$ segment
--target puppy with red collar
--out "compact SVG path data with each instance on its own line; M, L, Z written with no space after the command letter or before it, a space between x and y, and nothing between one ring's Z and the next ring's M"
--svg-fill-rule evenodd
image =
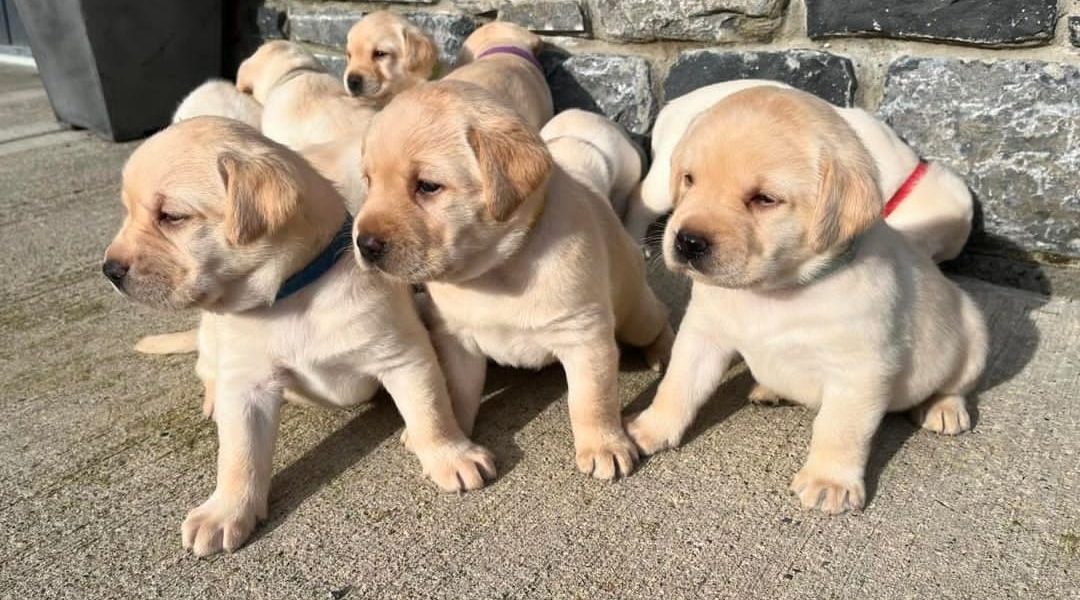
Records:
M972 299L943 276L927 255L915 249L881 219L882 201L874 161L849 125L826 102L801 91L764 86L737 92L706 110L689 128L672 155L670 185L676 208L665 229L663 251L668 267L693 279L692 297L674 343L671 361L651 406L628 423L628 433L645 454L677 446L702 405L714 394L735 354L741 355L756 379L785 398L817 410L808 458L791 485L803 505L833 514L864 507L864 471L874 435L886 411L909 411L921 427L943 434L959 434L972 426L964 398L973 390L986 361L988 336L983 319Z

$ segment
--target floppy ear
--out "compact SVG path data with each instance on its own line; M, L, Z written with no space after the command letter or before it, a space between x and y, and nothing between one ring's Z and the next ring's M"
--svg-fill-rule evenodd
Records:
M880 217L882 202L878 186L876 168L864 151L844 158L828 151L821 161L818 200L814 213L810 236L811 247L818 253L839 244L848 242L872 226Z
M299 190L295 182L295 175L291 165L276 157L265 155L242 156L233 152L224 152L218 158L218 168L226 189L227 202L224 224L228 243L235 246L247 244L265 234L271 234L284 225L299 205Z
M470 127L467 133L469 143L477 158L482 173L485 201L492 216L498 221L504 221L535 191L544 184L553 166L550 154L538 135L529 129L521 118L500 115L490 119L480 127Z
M674 207L685 193L687 187L684 179L683 156L685 154L684 145L681 141L675 148L669 160L669 183L668 187L671 206Z
M256 70L254 63L257 58L253 55L246 59L239 65L236 76L236 86L239 91L245 94L253 94L254 88L254 73Z
M423 79L430 79L438 59L437 52L433 41L425 32L413 24L407 24L402 30L403 43L404 66L406 71Z

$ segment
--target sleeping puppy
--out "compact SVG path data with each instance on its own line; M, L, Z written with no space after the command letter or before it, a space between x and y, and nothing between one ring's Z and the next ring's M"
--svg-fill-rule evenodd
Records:
M485 89L518 113L537 131L553 116L553 100L540 63L537 56L542 46L542 40L536 35L513 23L497 21L483 25L471 34L465 41L458 61L460 66L444 78L473 83Z
M356 268L348 256L350 222L340 195L299 156L234 120L206 117L181 122L155 135L136 150L124 168L122 196L127 212L122 228L106 251L103 271L117 289L132 300L164 309L200 308L204 315L199 331L199 373L213 408L219 439L217 488L207 501L190 513L182 526L183 544L200 556L238 548L266 514L273 452L282 400L300 400L334 406L349 406L369 400L382 383L399 409L424 472L444 490L477 489L493 474L493 459L485 449L470 442L457 425L437 358L406 286Z
M863 476L871 441L886 411L909 411L922 427L943 434L957 434L971 428L964 396L972 391L987 359L987 331L975 302L939 272L926 254L913 250L902 236L880 220L881 200L874 162L853 131L828 103L801 91L759 86L734 94L711 107L690 127L672 156L671 186L676 208L665 229L663 251L668 268L693 278L692 297L675 343L672 359L651 406L628 423L628 432L646 455L677 445L701 406L715 393L733 356L741 355L755 378L785 397L817 410L807 462L791 484L804 506L834 513L863 507L865 499Z
M217 116L237 120L257 129L260 128L262 108L251 96L241 93L232 82L219 79L211 79L192 90L183 100L175 111L172 121L173 123L199 116Z
M377 108L372 100L351 97L336 79L328 73L315 56L299 45L288 41L276 40L264 44L239 66L236 87L242 92L251 94L263 107L261 130L264 135L293 149L301 149L307 146L353 137L361 138Z
M577 467L598 478L609 479L632 472L638 453L623 430L616 384L620 341L644 349L650 366L666 362L673 336L665 308L647 287L641 254L621 226L606 198L566 173L566 157L550 153L528 123L482 88L465 82L445 81L420 85L399 95L374 121L367 140L372 150L364 156L364 174L370 186L353 228L359 262L365 271L378 271L412 284L426 283L430 299L429 327L448 381L456 415L464 432L471 432L484 385L487 358L515 367L538 368L559 361L566 371Z
M973 212L973 199L963 180L947 167L937 162L921 163L917 153L905 143L884 123L861 109L833 107L854 131L869 151L879 174L879 191L884 199L892 199L885 220L905 236L912 246L925 252L936 262L952 259L960 253L971 231ZM632 201L627 220L627 227L635 239L642 240L651 222L672 208L669 184L671 155L687 129L698 116L725 97L745 89L764 86L793 89L780 82L750 79L720 83L700 88L668 103L660 112L652 132L653 164L641 187L640 197ZM732 149L728 152L738 152L742 149Z
M601 115L578 109L568 109L556 115L543 127L540 134L551 152L561 158L560 162L568 173L600 195L609 198L617 216L622 219L625 214L629 199L641 181L644 159L643 151L633 142L623 128L613 121Z
M403 16L389 10L380 10L367 15L352 26L347 35L346 51L347 65L343 76L345 89L354 96L364 96L385 105L395 94L430 79L438 63L438 55L435 45L430 36Z

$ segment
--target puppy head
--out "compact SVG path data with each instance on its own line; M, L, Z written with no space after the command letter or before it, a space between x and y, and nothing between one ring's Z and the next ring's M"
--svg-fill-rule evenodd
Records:
M237 71L236 87L243 93L251 94L260 103L264 103L271 90L282 78L296 70L313 70L325 73L325 69L314 55L296 43L280 40L263 43L254 54L242 62Z
M879 218L881 207L875 164L857 137L831 106L806 92L770 87L758 87L731 95L705 112L692 124L676 148L671 160L671 194L676 208L665 230L664 249L666 262L674 271L687 271L694 279L722 287L773 289L808 280Z
M487 49L498 46L513 46L525 49L535 54L539 53L542 47L542 42L541 38L524 28L511 22L495 21L481 26L466 38L460 53L459 64L465 64L473 60Z
M430 78L438 61L438 55L433 41L425 32L402 16L389 10L381 10L369 14L356 23L348 32L346 54L348 62L344 74L344 86L353 96L363 96L386 102L394 95Z
M287 231L300 203L301 160L285 148L259 135L255 130L237 121L216 117L197 117L174 125L148 139L132 155L123 169L122 199L126 212L122 227L106 250L103 271L118 291L137 301L161 308L229 309L243 302L264 302L276 292L277 283L263 267L282 259L280 239L296 233Z
M546 181L553 164L545 145L516 112L502 104L479 86L453 80L419 85L396 97L374 120L366 138L362 167L368 191L353 226L359 261L364 268L375 268L407 282L467 280L493 267L519 248L542 206Z

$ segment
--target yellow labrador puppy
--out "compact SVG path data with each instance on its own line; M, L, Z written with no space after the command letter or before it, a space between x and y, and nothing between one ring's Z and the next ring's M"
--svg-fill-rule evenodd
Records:
M429 326L447 377L456 416L464 432L471 432L483 389L487 356L504 365L536 369L557 361L564 367L569 387L569 404L578 468L598 478L609 479L632 472L638 454L622 427L617 389L618 341L645 349L648 361L656 367L667 359L673 336L665 308L646 285L642 256L611 210L608 200L567 173L563 156L550 154L535 131L514 112L478 86L455 80L420 85L399 95L374 121L367 139L371 149L364 157L364 173L370 187L354 226L359 261L365 270L378 271L410 283L426 283L432 305Z
M879 217L882 205L874 162L851 128L826 102L801 91L759 86L734 94L705 111L690 127L672 156L671 186L676 207L664 234L663 252L670 269L693 278L692 297L675 343L671 363L651 406L629 422L628 431L642 451L649 454L678 445L699 409L714 394L733 356L741 354L755 378L784 397L817 410L807 461L791 484L804 506L834 513L861 508L865 502L864 471L872 439L886 411L910 411L922 427L944 434L958 434L971 427L964 396L973 390L987 357L987 331L976 304Z
M886 202L883 215L888 223L902 233L914 247L925 252L937 262L955 258L961 251L970 233L974 208L972 196L961 177L941 163L921 161L916 152L899 138L890 127L861 109L833 107L855 132L870 153L879 174L879 191ZM707 109L730 95L746 89L764 86L793 89L781 82L748 79L720 83L700 88L668 103L660 112L653 130L653 164L641 187L641 195L632 201L626 225L635 239L641 240L652 222L673 207L669 188L671 155L689 126ZM739 153L741 149L732 147L728 152Z
M390 10L379 10L364 16L348 31L346 47L347 65L343 76L345 88L352 95L370 98L384 105L396 94L417 84L430 79L438 63L438 52L430 36L406 18Z
M537 132L553 115L553 102L542 66L537 57L543 42L538 36L513 23L497 21L483 25L475 31L465 40L459 59L460 66L449 74L446 79L470 82L484 88L508 106L517 111Z
M183 544L200 556L240 547L259 519L265 518L280 405L285 398L345 407L369 400L382 383L400 410L423 470L444 490L477 489L494 473L493 459L485 449L470 442L457 424L435 353L405 285L356 268L349 256L351 223L339 194L299 156L238 122L211 116L183 121L150 138L134 152L124 169L122 197L127 213L121 229L106 251L103 271L119 292L135 301L167 309L200 308L204 315L199 331L199 373L212 400L219 441L217 488L204 504L190 512L182 527Z
M328 73L315 56L300 45L288 41L276 40L264 44L239 66L236 87L244 93L250 93L263 107L261 130L264 135L293 149L301 149L307 146L353 137L362 137L378 106L371 100L351 97L336 79Z
M560 158L559 162L569 174L590 187L596 193L609 199L616 214L621 220L625 214L630 197L635 194L643 171L644 154L620 125L602 115L578 109L568 109L556 115L543 127L540 134L552 153Z
M200 116L218 116L237 120L257 129L260 128L262 108L251 96L240 92L232 82L219 79L211 79L192 90L182 101L175 112L172 121L176 122Z

